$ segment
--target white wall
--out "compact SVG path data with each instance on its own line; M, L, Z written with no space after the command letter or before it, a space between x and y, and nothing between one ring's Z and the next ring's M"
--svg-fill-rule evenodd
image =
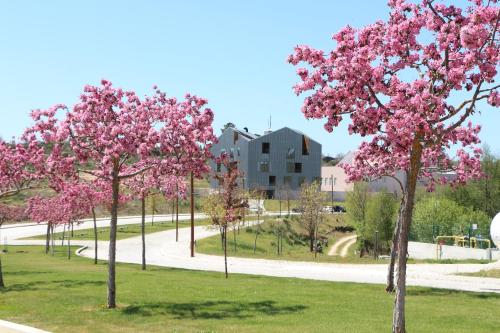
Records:
M456 259L461 260L466 259L489 260L488 250L467 248L456 246L442 245L438 247L436 244L413 242L409 242L408 249L409 257L416 259ZM491 249L491 260L500 260L500 250L496 249Z

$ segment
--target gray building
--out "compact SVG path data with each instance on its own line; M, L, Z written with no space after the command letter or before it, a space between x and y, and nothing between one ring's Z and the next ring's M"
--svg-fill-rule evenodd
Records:
M256 189L265 191L268 197L274 197L283 196L284 192L295 196L303 182L321 181L321 145L301 132L285 127L275 131L267 131L261 136L250 133L246 130L241 130L233 127L229 127L223 131L217 144L213 145L212 152L215 157L225 153L232 159L238 162L238 166L243 175L239 181L241 187L252 190ZM212 161L212 171L217 172L223 171L222 166ZM216 180L211 179L211 188L217 188L218 184Z

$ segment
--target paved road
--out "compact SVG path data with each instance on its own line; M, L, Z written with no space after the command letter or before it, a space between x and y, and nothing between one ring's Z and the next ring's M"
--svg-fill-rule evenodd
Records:
M291 277L318 280L381 284L385 283L387 264L339 264L241 258L229 257L228 262L230 273L236 273L282 277ZM460 290L478 292L491 292L500 293L500 279L472 277L454 275L458 273L475 272L485 269L500 268L500 262L488 264L408 264L408 285ZM222 272L224 268L223 258L218 256L198 254L193 258L189 257L189 228L181 228L180 233L180 241L175 243L175 230L170 230L147 235L147 262L152 265L190 269L194 270L217 271ZM141 263L141 240L139 236L117 241L117 262ZM36 225L2 230L2 237L7 236L10 244L43 244L43 241L23 240L14 240L14 238L26 237L45 233L45 227ZM195 230L195 238L200 239L218 234L218 230L211 230L199 225ZM89 246L79 254L91 258L94 257L93 241L73 241L77 245ZM100 241L99 246L99 259L107 259L108 242ZM140 217L120 218L119 224L139 223ZM78 228L87 228L91 226L91 222L85 222ZM106 225L109 221L101 220L99 226ZM181 219L189 219L184 214Z

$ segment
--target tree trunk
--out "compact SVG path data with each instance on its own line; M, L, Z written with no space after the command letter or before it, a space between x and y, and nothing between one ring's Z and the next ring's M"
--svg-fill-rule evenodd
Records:
M237 250L237 246L236 231L236 226L233 226L234 246L234 251L236 254Z
M97 264L98 260L98 236L96 220L96 216L94 208L92 208L92 212L94 229L94 243L95 251L94 264Z
M310 252L313 252L314 250L314 234L312 233L309 234L310 244Z
M175 205L175 200L172 200L172 204L171 217L171 222L173 225L174 221L174 217Z
M113 171L112 188L111 222L110 225L110 233L108 267L108 280L107 303L108 308L116 308L116 285L115 281L116 267L116 239L117 227L118 209L119 187L118 169L116 165Z
M50 243L50 223L47 223L47 227L46 240L45 253L47 254L49 253Z
M402 201L400 205L400 209L398 215L397 222L396 220L396 225L393 232L392 242L390 254L390 260L388 268L387 282L386 289L387 292L394 292L394 268L396 260L397 254L398 243L398 239L400 231L400 220L401 210L403 206L404 202Z
M5 286L3 278L2 264L1 259L2 254L0 254L0 288L5 288Z
M68 229L67 247L67 257L69 261L71 258L71 246L70 241L72 234L71 232L70 234ZM69 225L68 228L69 230Z
M420 159L422 152L422 148L417 137L413 143L410 159L410 169L408 173L407 181L403 198L403 204L400 213L399 219L400 223L400 228L397 247L397 257L396 292L393 316L393 333L405 333L405 306L406 284L406 268L409 230L411 225L415 193L417 180L421 165Z
M74 224L72 221L71 226L71 237L74 237Z
M227 259L227 226L225 226L224 229L223 233L224 235L224 252L225 270L225 277L227 280L228 276Z
M192 171L190 174L190 256L193 257L195 256L195 251L194 247L195 243L194 230L194 204L195 206L194 197L194 175Z
M282 203L280 198L279 203L279 217L281 217L282 211Z
M177 243L179 239L178 234L178 224L179 210L179 206L178 185L176 185L176 241Z
M155 225L154 224L155 207L154 199L152 195L151 197L151 207L152 207L151 211L152 215L151 222L151 226Z
M142 264L141 268L142 270L146 270L146 256L145 235L145 220L146 212L145 203L145 199L144 195L141 199L141 229L142 249Z
M54 225L52 225L51 228L51 255L54 256L55 245L54 238Z
M254 241L253 253L255 254L256 253L256 249L257 239L259 233L259 229L257 228Z
M66 225L64 223L63 227L63 231L62 236L61 246L64 246L64 242L66 229ZM69 231L68 229L68 233L69 235ZM69 230L69 227L68 228Z
M259 202L259 207L257 211L258 218L257 223L257 228L255 237L254 242L254 246L253 250L254 254L256 253L256 249L257 239L260 229L260 200Z

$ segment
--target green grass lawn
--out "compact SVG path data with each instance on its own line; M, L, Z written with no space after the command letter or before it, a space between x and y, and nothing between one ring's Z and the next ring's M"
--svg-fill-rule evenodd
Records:
M471 273L461 274L463 275L474 276L483 277L496 278L500 278L500 269L494 269L490 270L483 270L479 272L475 273Z
M132 224L128 225L124 225L118 226L117 233L117 239L124 239L141 235L141 224ZM159 222L154 222L153 225L147 220L145 230L146 234L174 229L175 229L175 224L170 221ZM94 229L89 229L75 230L72 240L94 240ZM109 240L109 227L102 227L98 228L98 240ZM195 220L196 226L209 224L209 220L205 219ZM179 228L184 228L190 226L190 221L184 220L179 222ZM45 240L46 235L38 235L27 239ZM54 234L55 239L62 239L62 231Z
M280 208L279 207L279 200L275 199L265 199L264 202L264 207L267 211L278 212L279 212ZM288 209L288 204L286 200L282 200L281 203L281 209L283 213L286 213ZM290 200L290 211L298 206L298 200Z
M355 245L351 246L347 257L331 256L327 255L329 248L339 239L352 233L333 232L333 228L344 224L343 219L343 215L328 215L325 223L321 225L319 234L322 235L328 239L328 247L323 249L323 253L312 254L309 249L309 243L305 235L305 231L300 227L296 221L297 217L292 220L283 242L283 252L278 255L277 242L277 236L273 231L273 227L279 225L283 219L271 219L265 222L260 225L260 232L257 237L257 244L255 254L253 250L256 232L259 227L255 226L245 228L241 228L239 234L236 232L236 252L235 249L234 232L228 233L228 255L240 257L273 259L286 260L311 261L345 263L383 263L384 261L377 261L370 258L359 258L355 253ZM197 251L203 253L219 255L223 255L220 236L218 235L197 241Z
M141 271L139 265L117 264L117 309L109 310L105 308L106 290L106 264L93 265L90 259L75 257L68 261L63 250L54 256L44 255L42 247L20 247L10 246L7 254L1 255L7 288L0 291L0 318L57 332L304 332L390 332L393 296L385 293L381 285L325 282L287 278L275 278L232 274L227 281L221 273L201 272L151 267L146 271ZM408 291L407 306L407 328L409 332L444 332L465 333L495 332L500 326L500 318L496 310L500 307L500 294L481 294L411 287Z

